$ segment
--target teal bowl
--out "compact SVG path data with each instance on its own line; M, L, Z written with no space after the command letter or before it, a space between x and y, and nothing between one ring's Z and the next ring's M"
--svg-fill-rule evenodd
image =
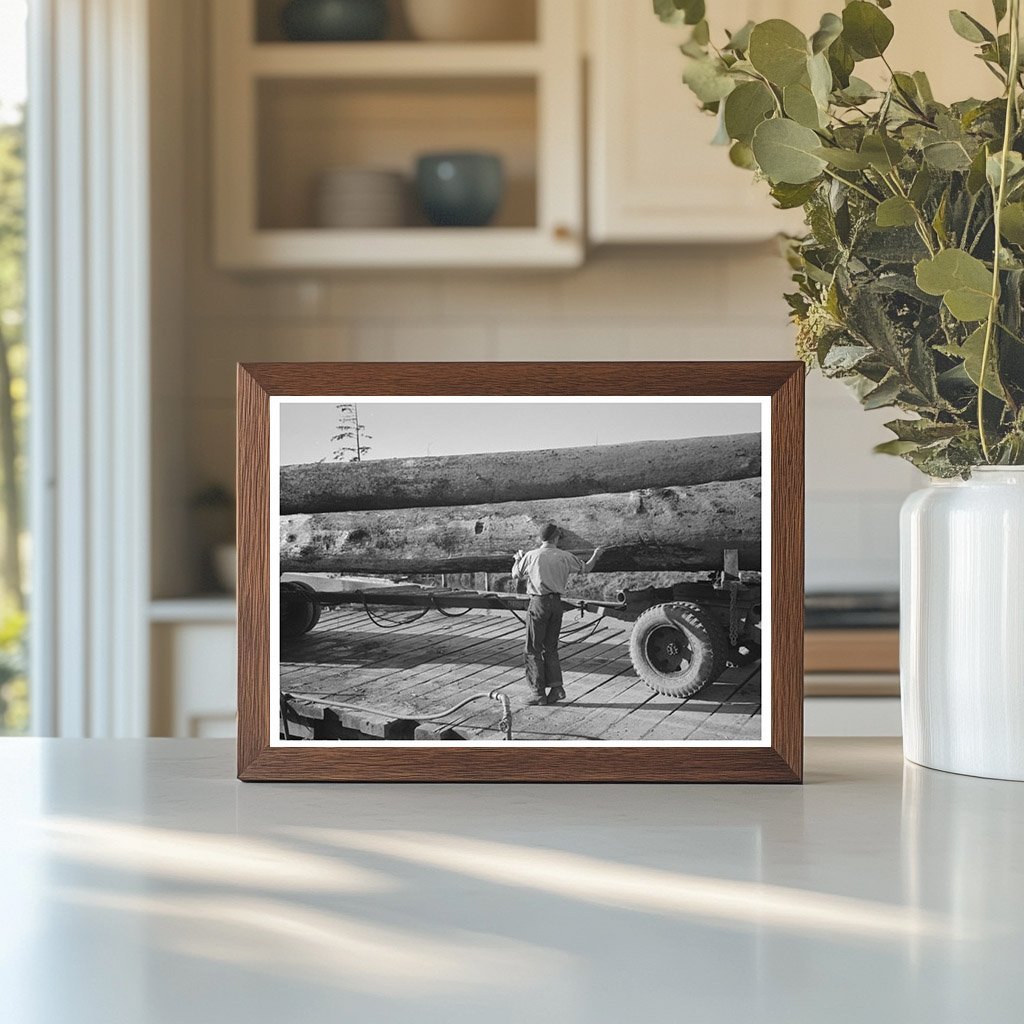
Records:
M490 223L500 208L505 192L504 168L500 156L478 152L448 152L427 154L418 159L416 173L416 190L425 215L432 225L444 227L482 227Z
M293 41L327 42L342 41L368 41L381 39L386 32L388 21L387 0L290 0L281 13L282 29L286 38Z

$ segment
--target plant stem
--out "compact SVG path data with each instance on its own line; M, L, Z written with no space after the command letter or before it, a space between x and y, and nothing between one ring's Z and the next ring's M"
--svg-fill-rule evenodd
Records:
M829 169L825 168L824 173L834 180L852 189L867 198L877 206L880 200L865 189L853 182L841 177L833 172Z
M992 457L984 420L984 403L986 376L991 355L993 336L998 314L1001 264L1002 216L1006 195L1008 160L1016 117L1016 98L1020 53L1019 24L1020 0L1010 0L1009 23L1010 47L1010 71L1007 84L1006 109L998 189L995 199L993 272L989 312L986 324L978 387L978 420L980 441L986 462L991 463Z

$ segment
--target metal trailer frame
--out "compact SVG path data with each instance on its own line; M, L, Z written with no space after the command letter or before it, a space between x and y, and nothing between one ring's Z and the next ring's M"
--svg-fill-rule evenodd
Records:
M629 642L631 659L639 677L656 692L680 698L690 697L717 679L729 665L747 665L761 657L761 572L739 570L737 552L725 551L723 569L685 573L685 579L670 586L621 591L614 602L566 597L561 601L566 611L586 612L634 623ZM281 637L295 639L314 629L324 608L361 605L373 622L386 627L399 624L380 622L370 609L396 607L421 610L422 616L433 610L449 615L474 609L504 610L514 614L527 610L530 598L525 594L488 591L432 589L416 585L373 588L351 591L318 591L302 581L281 582Z

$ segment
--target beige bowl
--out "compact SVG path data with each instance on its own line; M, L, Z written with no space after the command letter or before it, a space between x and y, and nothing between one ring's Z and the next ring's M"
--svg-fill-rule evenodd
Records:
M321 228L354 229L398 228L405 225L408 209L408 183L400 173L363 168L338 168L327 172L321 177L316 197L316 223Z
M536 11L534 0L403 0L406 17L414 36L425 41L475 41L528 40L536 37Z

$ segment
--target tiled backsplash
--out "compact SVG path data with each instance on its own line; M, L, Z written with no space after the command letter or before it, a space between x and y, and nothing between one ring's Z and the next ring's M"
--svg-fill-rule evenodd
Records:
M734 359L792 357L792 333L781 296L787 285L787 267L769 244L758 248L647 249L597 254L586 267L570 273L504 273L428 272L348 275L338 278L236 278L211 271L202 260L191 261L186 292L190 371L186 379L188 461L196 483L231 479L233 460L233 367L236 360L331 359L383 360ZM902 499L916 484L914 470L897 460L871 454L871 446L884 438L885 413L867 415L839 384L808 378L807 459L807 576L810 589L894 587L897 581L897 514Z

